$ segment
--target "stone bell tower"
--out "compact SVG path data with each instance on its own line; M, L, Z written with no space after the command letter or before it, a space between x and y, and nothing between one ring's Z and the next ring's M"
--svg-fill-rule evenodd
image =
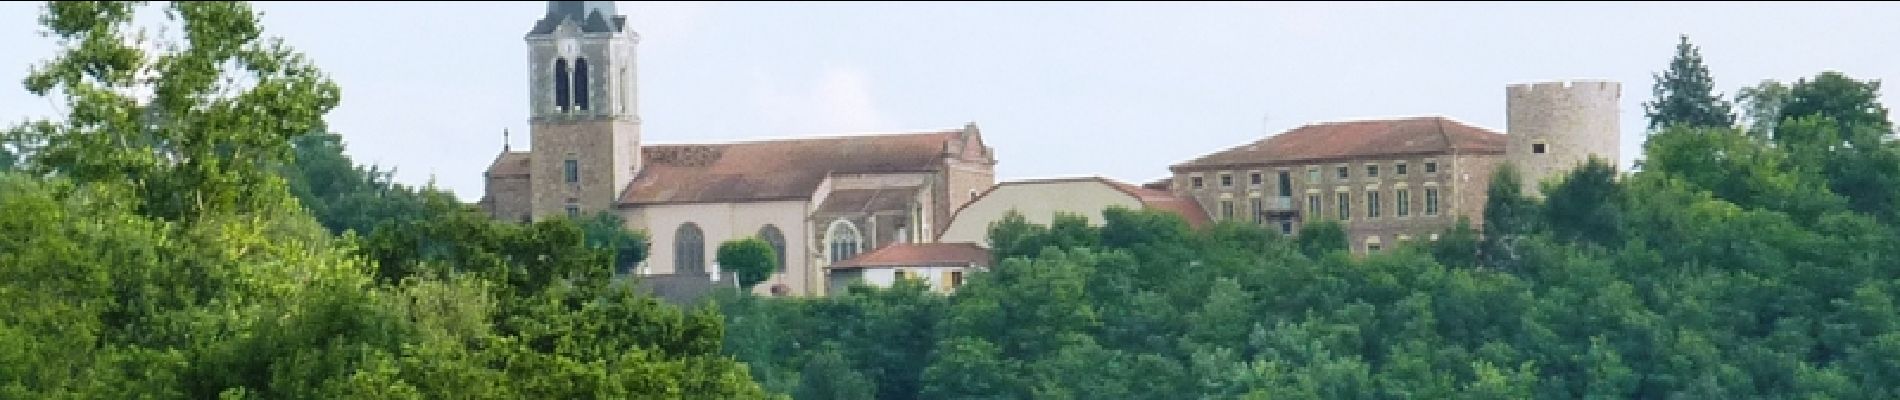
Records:
M635 65L638 35L627 26L627 17L617 14L613 1L549 1L546 13L526 35L529 70L531 210L534 220L611 211L619 195L635 177L640 167L640 120L637 113Z

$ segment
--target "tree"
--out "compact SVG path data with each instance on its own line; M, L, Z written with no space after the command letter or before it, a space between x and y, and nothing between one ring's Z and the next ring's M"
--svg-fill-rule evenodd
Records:
M1609 164L1592 156L1584 165L1570 172L1562 182L1554 186L1548 194L1546 202L1546 226L1554 227L1554 233L1568 240L1584 240L1607 246L1621 245L1621 212L1622 196L1621 187L1615 182L1616 172Z
M1872 128L1884 134L1892 131L1892 123L1888 116L1888 110L1879 101L1880 82L1876 80L1859 81L1835 71L1825 71L1810 79L1799 80L1789 88L1786 101L1780 109L1779 120L1816 116L1829 118L1840 126L1862 126Z
M722 243L717 250L716 260L722 269L734 271L741 287L747 289L770 278L771 274L779 270L781 266L777 265L777 257L772 246L757 238L743 238Z
M875 384L850 367L847 360L841 355L836 342L825 342L817 353L808 360L804 367L799 387L793 393L794 399L820 399L865 400L874 399Z
M580 222L588 246L611 252L613 271L618 274L631 274L634 266L643 261L648 255L650 244L644 231L635 231L627 229L624 221L618 214L602 211Z
M1454 226L1446 231L1437 241L1430 243L1429 249L1434 258L1440 263L1447 266L1460 267L1475 267L1480 265L1478 260L1479 234L1471 225L1468 216L1459 216L1458 220Z
M1743 88L1736 93L1736 103L1740 104L1743 112L1742 118L1747 124L1747 132L1753 137L1764 140L1771 137L1782 117L1781 111L1791 95L1789 86L1774 80L1764 80L1754 86Z
M1686 35L1682 35L1668 69L1655 77L1653 89L1654 99L1644 105L1651 130L1658 129L1680 124L1698 127L1726 127L1734 125L1734 118L1730 104L1719 95L1713 93L1711 78L1698 49L1690 43Z
M1322 220L1304 224L1297 237L1298 247L1310 258L1317 259L1331 252L1348 250L1350 245L1346 234L1343 225L1336 221L1330 220Z
M1514 243L1523 235L1530 234L1537 230L1539 219L1537 204L1522 194L1521 179L1515 165L1507 162L1499 165L1494 174L1487 189L1486 207L1483 211L1483 237L1479 253L1485 267L1511 268L1516 266L1517 256Z
M67 46L62 54L33 68L24 84L34 95L66 94L65 107L71 110L64 121L31 123L21 129L38 148L30 149L32 170L67 176L82 182L121 181L137 186L145 213L179 221L218 211L257 212L287 198L281 178L268 167L283 164L290 156L290 138L316 130L323 116L337 105L341 91L320 71L280 41L262 39L262 28L247 2L173 2L168 7L167 17L188 27L183 43L165 43L155 54L146 54L131 38L135 2L51 2L41 22ZM140 92L151 92L149 100L141 99Z

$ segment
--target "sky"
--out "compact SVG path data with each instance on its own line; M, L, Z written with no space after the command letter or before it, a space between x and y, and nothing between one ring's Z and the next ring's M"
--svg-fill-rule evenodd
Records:
M977 123L996 155L998 180L1092 175L1139 183L1166 177L1171 165L1310 123L1378 117L1440 115L1505 132L1505 89L1508 84L1569 79L1606 79L1621 82L1622 166L1639 156L1645 124L1641 103L1651 100L1652 75L1663 71L1683 33L1700 48L1721 95L1767 79L1790 82L1831 69L1861 80L1900 78L1900 54L1888 43L1900 35L1900 6L1891 3L1639 2L1456 3L934 2L621 2L616 4L640 35L637 94L647 143L712 142L807 135L931 130ZM265 32L304 53L342 87L343 101L326 119L356 161L395 169L397 182L420 185L432 182L470 203L482 196L482 172L501 150L506 129L516 149L528 146L527 52L523 35L545 12L545 2L259 2ZM31 66L54 56L57 47L37 23L42 3L0 1L0 125L60 115L56 101L31 95L19 84Z

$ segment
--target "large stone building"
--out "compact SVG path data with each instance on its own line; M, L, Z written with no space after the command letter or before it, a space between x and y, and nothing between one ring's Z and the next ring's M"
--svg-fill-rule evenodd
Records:
M1215 221L1236 220L1267 225L1291 235L1307 222L1333 219L1345 225L1354 252L1376 251L1407 240L1432 240L1463 216L1480 229L1488 182L1498 165L1507 161L1522 170L1524 191L1536 195L1539 182L1564 173L1593 156L1615 163L1620 139L1617 122L1620 87L1616 82L1580 81L1511 85L1507 87L1508 135L1443 117L1422 117L1330 122L1308 125L1247 144L1213 153L1173 166L1167 184L1173 192L1196 199Z
M623 217L631 228L648 232L652 250L644 264L630 269L642 275L717 275L713 255L720 242L759 236L778 249L784 268L754 290L760 293L818 295L826 290L822 267L889 244L935 240L956 208L993 184L995 159L974 123L958 128L888 134L852 135L680 145L642 145L635 69L637 36L610 1L553 1L527 34L530 95L530 150L504 149L489 168L481 206L496 218L523 222L613 212Z

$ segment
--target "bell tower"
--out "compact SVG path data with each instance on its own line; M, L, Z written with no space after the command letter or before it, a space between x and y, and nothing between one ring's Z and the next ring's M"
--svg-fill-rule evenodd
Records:
M531 209L534 220L611 211L621 192L632 182L640 167L640 120L637 113L635 66L638 35L627 26L627 17L617 14L613 1L549 1L546 13L525 36L528 52L531 162Z

